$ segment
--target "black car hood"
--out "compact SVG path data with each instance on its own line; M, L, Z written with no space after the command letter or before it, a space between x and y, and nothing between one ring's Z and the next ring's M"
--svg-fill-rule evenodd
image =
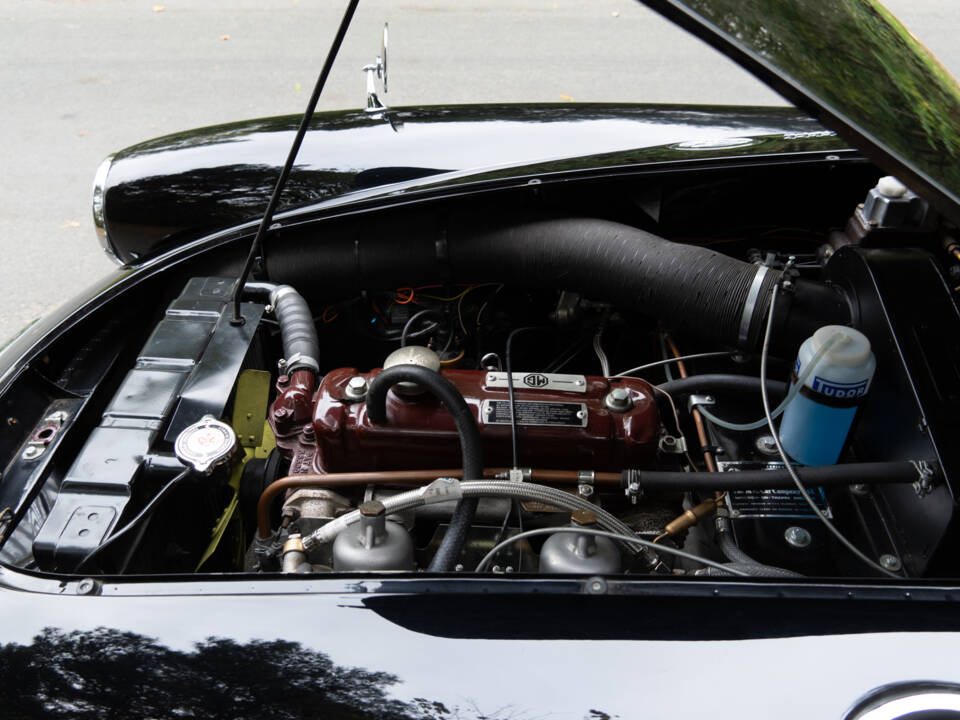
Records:
M932 55L876 0L641 0L648 5L732 58L797 106L808 111L883 168L929 199L940 211L955 221L960 221L960 86Z

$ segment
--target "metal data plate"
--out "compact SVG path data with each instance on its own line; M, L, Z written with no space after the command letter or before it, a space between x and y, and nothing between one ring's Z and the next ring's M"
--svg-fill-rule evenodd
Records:
M726 501L732 518L817 518L797 489L768 489L766 490L735 490L728 492ZM785 466L782 462L744 461L720 461L717 465L721 471L726 472L781 469ZM819 508L828 518L832 518L832 512L822 487L813 486L805 488Z
M586 427L588 420L587 406L582 403L574 403L527 401L514 401L517 425L532 426ZM486 424L511 424L510 400L484 400L481 405L481 421Z
M530 390L556 391L585 393L587 386L585 375L538 373L523 373L513 372L513 384L515 389ZM506 389L508 385L506 372L488 372L485 379L485 386L489 388L502 388Z

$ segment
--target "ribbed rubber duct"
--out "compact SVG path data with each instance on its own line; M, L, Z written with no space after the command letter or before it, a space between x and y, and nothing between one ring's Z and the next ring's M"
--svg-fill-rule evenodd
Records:
M562 288L630 307L657 318L672 330L731 347L753 350L757 348L772 286L782 273L734 259L702 247L672 242L628 225L593 218L550 218L492 222L484 216L455 215L441 221L437 214L409 213L387 218L357 218L329 223L316 238L288 237L274 243L266 258L270 279L296 286L306 293L314 288L327 294L340 290L386 289L426 282L501 282L525 287ZM807 283L817 287L817 314L824 313L828 322L845 322L845 303L839 293L819 283Z

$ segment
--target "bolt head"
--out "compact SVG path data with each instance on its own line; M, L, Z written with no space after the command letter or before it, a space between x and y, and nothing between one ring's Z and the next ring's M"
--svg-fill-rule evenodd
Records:
M809 547L812 542L812 536L808 530L799 526L791 526L786 529L784 533L784 537L787 543L791 546L800 549Z
M362 502L358 508L361 515L365 517L376 517L385 514L385 507L383 503L376 500Z
M902 568L902 564L900 558L893 554L884 554L879 557L880 565L885 569L896 572Z
M353 398L362 398L368 393L368 384L365 378L361 376L353 376L348 381L346 391L347 396Z
M22 455L24 459L30 460L38 458L39 456L43 454L43 448L36 445L29 445L24 451Z
M628 389L621 387L615 387L605 396L604 403L607 408L615 412L623 412L629 410L632 406L632 399Z

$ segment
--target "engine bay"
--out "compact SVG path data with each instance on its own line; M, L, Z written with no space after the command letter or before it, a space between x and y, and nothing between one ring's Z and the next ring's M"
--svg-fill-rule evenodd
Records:
M950 551L954 506L949 470L958 374L951 331L959 327L953 291L945 280L951 249L940 233L902 213L856 224L864 212L881 212L869 195L844 228L825 233L785 227L744 238L707 235L661 237L634 223L542 212L494 216L449 211L439 229L436 211L343 220L326 231L324 251L292 234L264 259L269 282L251 281L242 290L239 323L231 314L231 275L187 276L138 347L116 353L113 391L102 390L68 461L22 492L23 507L0 555L10 565L48 572L89 575L412 573L427 572L781 578L957 577L960 568ZM45 408L17 452L17 464L46 462L76 414L67 397Z

